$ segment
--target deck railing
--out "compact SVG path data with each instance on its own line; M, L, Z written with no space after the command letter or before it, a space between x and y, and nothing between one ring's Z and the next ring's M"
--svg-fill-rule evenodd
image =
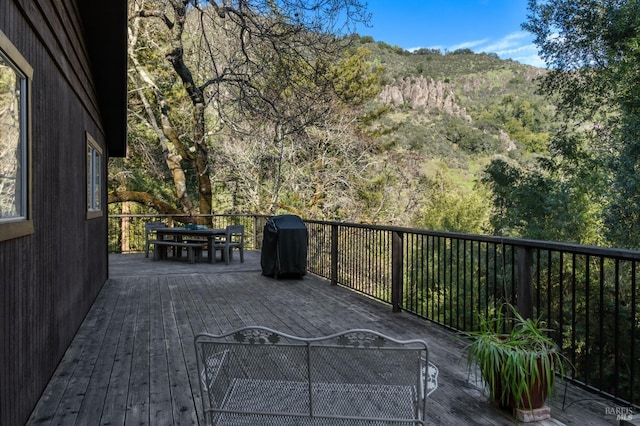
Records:
M640 252L541 241L430 231L407 228L305 220L309 234L308 271L328 279L332 284L344 286L388 304L395 310L402 310L457 331L471 331L477 328L479 315L491 314L504 300L517 305L520 312L543 320L573 367L566 370L568 378L579 385L625 404L640 406L640 291L637 280L639 270ZM111 216L109 222L111 252L124 252L122 241L127 241L128 251L144 251L144 222L163 218L146 216ZM218 228L231 223L244 223L251 248L259 248L267 217L251 215L223 215L206 218ZM164 220L187 220L173 217Z

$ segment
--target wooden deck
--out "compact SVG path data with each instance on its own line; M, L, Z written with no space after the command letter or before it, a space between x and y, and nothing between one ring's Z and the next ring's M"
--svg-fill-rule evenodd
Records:
M465 342L450 331L403 313L393 313L389 307L340 287L331 287L327 281L309 274L302 279L276 280L261 275L259 252L247 252L244 264L235 257L230 265L202 263L189 264L185 261L154 261L141 255L110 255L110 277L85 320L33 412L28 424L75 425L107 424L112 425L179 425L200 424L202 416L193 339L194 335L202 331L218 333L248 325L262 325L304 337L326 335L350 328L370 328L399 339L421 338L427 341L430 351L430 360L439 367L439 386L428 402L428 424L443 425L510 425L515 423L508 414L492 406L480 386L468 377L463 350ZM553 420L544 424L602 425L619 423L611 412L615 404L568 385L564 399L565 383L559 383L551 401Z

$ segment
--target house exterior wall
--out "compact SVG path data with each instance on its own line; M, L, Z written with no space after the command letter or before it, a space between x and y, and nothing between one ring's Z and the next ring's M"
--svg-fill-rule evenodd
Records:
M109 133L106 129L96 88L101 85L93 73L85 33L87 24L77 6L87 0L7 0L0 3L0 30L33 69L30 94L31 160L31 210L33 231L21 236L0 239L0 425L17 425L25 423L69 344L108 276L106 189L106 179ZM87 135L91 136L102 151L102 172L101 203L105 213L94 218L87 214ZM112 22L114 28L126 29L126 22Z

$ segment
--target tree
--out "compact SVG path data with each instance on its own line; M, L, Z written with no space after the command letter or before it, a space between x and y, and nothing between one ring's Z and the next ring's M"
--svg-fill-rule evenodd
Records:
M235 0L213 1L187 0L132 0L130 4L129 49L132 88L135 98L130 104L131 115L135 120L136 126L159 144L181 208L184 212L207 214L212 212L212 183L218 161L215 137L230 129L239 135L250 135L256 127L240 125L259 120L262 129L271 133L271 141L282 148L287 136L299 134L322 118L328 110L335 92L330 65L349 46L349 34L357 23L369 20L364 5L358 0L284 0L276 2L268 0ZM111 199L120 201L148 199L132 191L112 195ZM156 207L165 205L160 201L150 203ZM191 199L197 195L197 206Z
M597 191L598 185L593 185L593 180L596 176L595 169L592 178L587 179L581 174L572 174L558 171L556 160L542 156L537 156L527 163L519 163L502 156L494 157L485 170L483 181L491 190L496 211L492 216L491 221L495 233L508 236L568 242L595 245L600 243L601 227L600 220L601 210L598 206Z
M599 164L602 192L596 200L605 202L603 213L607 243L621 247L640 248L640 177L637 172L640 167L640 97L640 26L640 0L530 0L528 21L522 27L533 33L542 57L550 67L550 71L541 82L542 91L555 99L560 112L564 115L566 125L554 138L551 149L563 159L558 164L567 175L579 176L595 164Z
M472 191L455 185L449 170L445 167L440 167L433 177L423 177L421 188L424 195L424 200L415 223L418 226L428 229L479 234L487 231L489 209L481 187L477 187Z

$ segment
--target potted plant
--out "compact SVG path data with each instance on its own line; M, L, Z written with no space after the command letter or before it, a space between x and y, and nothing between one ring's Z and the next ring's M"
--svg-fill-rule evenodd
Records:
M536 319L523 318L514 306L506 303L489 318L481 318L479 330L468 334L473 340L468 347L468 367L478 366L483 379L489 390L491 400L501 407L509 407L513 409L530 410L541 408L553 387L556 372L564 374L563 360L556 344L547 334L550 330L543 328L540 321Z

